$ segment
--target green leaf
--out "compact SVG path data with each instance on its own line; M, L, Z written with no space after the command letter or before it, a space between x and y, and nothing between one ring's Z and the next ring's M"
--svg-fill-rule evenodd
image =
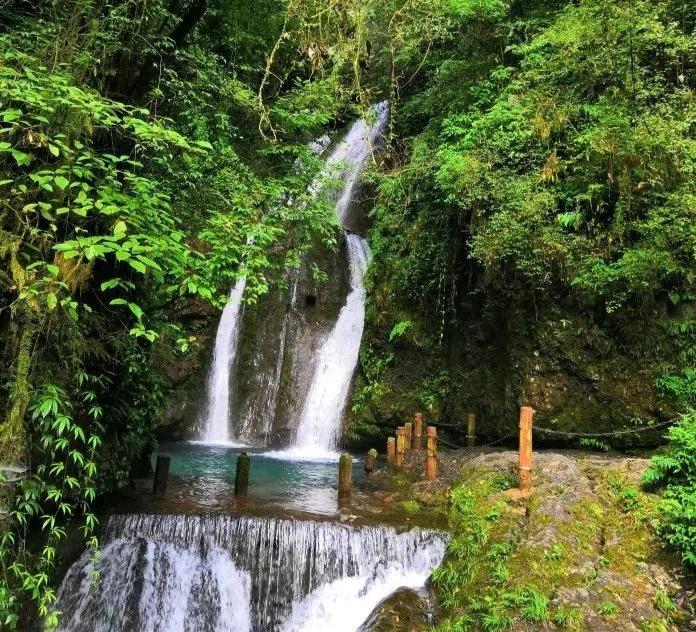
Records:
M120 282L120 278L114 278L103 282L100 287L102 291L109 290L107 289L112 289L118 286Z
M143 310L136 304L132 303L128 303L128 306L131 311L136 317L136 318L141 319L143 315Z
M21 115L22 115L22 111L18 109L11 109L0 112L0 116L3 122L14 122L20 119Z
M68 187L70 183L68 179L62 176L55 176L54 181L57 186L61 189L64 189Z
M137 260L133 259L129 259L128 264L137 271L144 274L145 273L147 268L146 267L143 263Z
M10 152L16 163L20 166L27 166L31 163L32 155L18 150L12 149Z
M127 232L127 224L123 220L119 220L114 224L113 233L114 235L119 237L124 236Z

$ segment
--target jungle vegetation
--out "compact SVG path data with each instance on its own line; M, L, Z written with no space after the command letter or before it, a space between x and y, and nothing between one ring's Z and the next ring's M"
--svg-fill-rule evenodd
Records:
M369 319L383 339L363 353L364 386L356 395L356 410L369 410L389 388L382 375L404 339L435 351L457 336L465 297L476 305L477 318L497 327L502 306L516 306L515 317L531 324L555 306L588 319L616 343L632 370L648 364L654 371L653 390L668 418L685 415L651 483L669 486L665 533L693 564L696 536L693 408L696 402L696 4L680 0L160 0L0 0L0 333L4 346L0 385L0 461L27 468L19 483L5 485L0 552L0 626L17 630L22 610L56 623L52 577L57 543L79 525L89 546L97 549L95 503L123 488L151 448L153 423L169 396L161 365L196 343L177 319L177 310L188 300L221 305L235 278L247 276L247 301L256 300L315 243L337 241L332 208L306 194L319 165L307 143L342 126L383 98L391 101L389 142L374 164ZM437 372L423 388L431 399L448 400L450 376Z

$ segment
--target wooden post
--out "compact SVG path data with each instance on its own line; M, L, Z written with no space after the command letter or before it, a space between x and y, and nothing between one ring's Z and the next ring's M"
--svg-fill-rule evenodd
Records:
M350 498L352 490L352 458L350 454L346 453L342 453L339 460L339 471L338 494L339 500L345 500Z
M467 447L474 447L476 442L476 414L473 412L469 412L467 419Z
M405 456L405 432L404 428L400 427L396 431L396 445L395 464L398 469L404 466Z
M166 492L168 480L170 464L171 460L170 456L158 455L157 457L154 477L153 486L153 494L163 496Z
M405 436L405 451L407 452L411 450L412 446L412 442L413 430L411 421L404 424Z
M392 466L395 465L396 445L396 437L389 437L387 440L387 459L388 465Z
M378 456L377 450L373 448L369 450L365 458L364 465L364 469L367 475L373 472L375 463Z
M423 413L417 412L414 417L413 428L413 450L422 450L422 441L423 419Z
M427 445L426 468L426 476L427 480L434 480L437 475L437 431L435 426L427 426Z
M535 410L530 407L525 406L520 408L519 441L519 488L524 492L530 491L532 487L532 423Z
M241 452L237 458L235 480L235 496L247 496L250 467L250 456L245 452Z

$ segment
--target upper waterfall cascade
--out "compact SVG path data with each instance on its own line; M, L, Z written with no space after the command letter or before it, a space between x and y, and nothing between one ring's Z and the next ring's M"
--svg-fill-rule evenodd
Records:
M350 283L349 293L332 329L323 339L319 338L308 366L313 372L305 382L295 386L294 398L303 405L287 416L297 430L294 446L286 454L308 458L321 458L333 455L352 376L358 360L358 353L363 330L365 293L362 278L367 266L369 252L366 241L358 235L346 234ZM241 278L232 289L217 330L212 367L207 385L207 403L201 418L198 439L207 443L235 444L238 439L267 442L276 410L285 354L285 342L290 321L289 312L296 307L297 277L295 273L288 311L283 317L277 344L266 354L274 359L260 368L262 349L243 364L244 368L258 374L255 390L260 394L253 404L237 412L233 423L231 407L236 398L235 371L244 311L243 298L245 279ZM328 157L320 174L309 187L311 196L328 195L335 199L335 213L342 227L349 222L358 183L367 162L381 142L388 118L388 102L383 102L373 107L365 118L359 118ZM336 191L329 190L326 185L331 180L341 184ZM327 143L323 138L316 148L323 151Z
M57 608L63 612L61 632L184 632L307 632L323 630L355 632L378 603L401 586L420 588L443 558L446 542L443 532L415 529L399 534L392 527L376 526L357 527L325 522L229 516L209 517L137 514L110 518L98 562L87 552L71 567L59 590Z
M314 371L298 424L295 442L287 454L301 458L335 458L335 448L340 432L341 422L354 370L357 364L364 323L365 288L362 281L369 261L369 250L366 240L357 235L346 234L350 280L350 292L330 333L319 347L315 357ZM338 165L342 168L340 177L344 184L336 205L336 212L339 222L344 226L353 201L354 192L362 171L385 129L388 115L388 102L383 102L373 109L374 120L358 119L341 144L335 149L327 160L326 168L330 170Z

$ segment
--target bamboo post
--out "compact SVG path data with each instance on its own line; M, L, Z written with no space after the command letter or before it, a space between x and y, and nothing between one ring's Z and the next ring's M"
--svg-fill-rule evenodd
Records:
M396 444L395 463L396 467L400 468L404 466L405 456L405 432L404 428L400 427L396 431Z
M153 485L153 494L162 496L166 493L171 459L169 456L161 455L157 456Z
M346 453L342 453L339 460L339 472L338 495L339 500L349 499L352 492L352 458L350 454Z
M426 476L427 480L434 480L437 475L437 431L435 426L427 426L427 445L426 468Z
M519 487L524 493L532 489L532 426L535 409L525 406L520 408L519 439Z
M388 465L395 466L396 444L396 437L389 437L387 440L387 459Z
M469 412L467 419L467 447L474 447L476 442L476 414L473 412Z
M417 412L414 417L413 428L413 449L418 450L422 450L422 441L423 419L423 413Z
M234 492L236 496L247 496L250 467L250 456L245 452L241 452L237 458L235 480L235 490Z
M378 456L378 453L376 449L372 448L368 452L365 458L364 465L365 474L369 474L373 472L376 460Z
M406 452L410 451L412 447L413 427L411 422L404 423L405 435L405 450Z

